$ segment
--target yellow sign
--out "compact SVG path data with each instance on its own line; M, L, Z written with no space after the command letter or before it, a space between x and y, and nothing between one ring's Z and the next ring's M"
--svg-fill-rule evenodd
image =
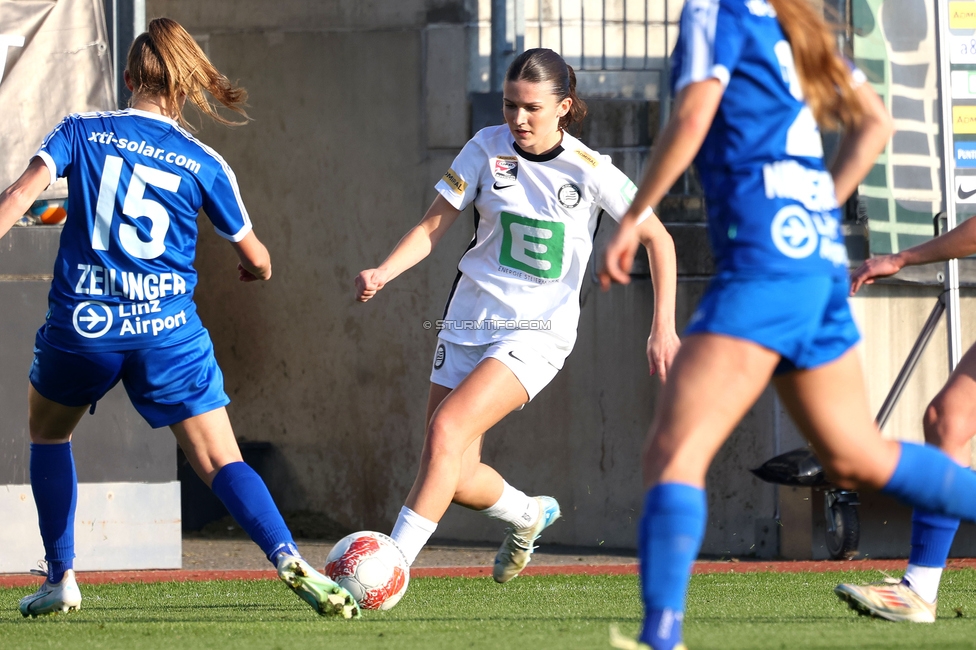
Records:
M953 113L953 133L960 134L976 134L976 106L953 106L952 115Z
M976 2L970 1L952 1L948 3L949 5L949 17L950 29L971 30L976 30Z

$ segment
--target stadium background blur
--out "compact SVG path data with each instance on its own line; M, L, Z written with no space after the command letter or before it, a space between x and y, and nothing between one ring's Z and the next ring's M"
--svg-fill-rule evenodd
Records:
M208 227L201 228L197 301L224 370L232 420L283 511L323 513L345 528L388 531L414 476L423 438L423 418L435 329L472 228L471 214L462 217L431 257L365 306L354 302L352 279L359 270L378 262L434 198L433 185L477 127L500 122L500 98L492 90L492 11L506 0L241 0L235 1L145 0L145 17L171 16L196 37L217 67L249 90L253 123L236 130L205 124L198 136L223 155L236 172L252 219L274 260L275 279L262 287L237 283L233 254ZM639 449L652 415L659 381L648 376L643 351L654 304L644 265L633 284L602 294L594 281L583 286L579 340L562 373L529 407L505 419L487 438L484 456L528 492L544 486L564 504L564 521L546 533L546 543L592 547L633 548L640 501ZM863 199L844 226L852 262L872 252L898 250L929 236L931 215L940 208L934 27L934 0L860 0L831 15L849 26L847 45L894 113L900 133L922 133L925 146L897 138L861 191ZM667 108L667 55L677 34L678 0L507 0L510 16L521 5L524 39L511 47L552 46L580 71L580 90L592 110L581 137L636 179ZM709 524L704 555L824 558L822 494L808 490L778 489L755 480L746 470L801 443L778 402L767 390L721 453L709 477ZM0 494L14 501L27 480L26 412L23 396L33 330L43 319L46 282L3 266L35 250L51 255L50 243L14 233L0 245L0 326L18 332L1 350ZM82 483L168 483L177 479L177 452L169 430L150 431L120 399L80 428L75 444ZM864 291L853 303L866 336L865 355L872 405L878 408L940 290L933 267ZM686 175L658 210L675 239L679 263L678 323L686 323L713 270L707 248L703 208L693 173ZM922 409L947 377L945 331L940 327L887 427L886 436L920 441ZM907 554L909 513L883 498L863 500L861 551L873 557ZM438 539L481 541L497 538L494 523L459 509L437 529ZM963 345L972 343L976 293L962 289ZM955 553L976 553L975 531L963 526ZM7 72L17 65L17 48L7 49ZM0 12L21 3L0 0ZM30 309L10 308L23 299Z

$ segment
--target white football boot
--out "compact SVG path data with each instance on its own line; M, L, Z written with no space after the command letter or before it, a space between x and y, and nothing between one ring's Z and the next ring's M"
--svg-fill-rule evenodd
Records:
M359 605L348 591L326 576L315 570L303 558L282 554L278 560L277 569L279 577L300 597L310 605L322 616L335 616L349 619L360 616Z
M35 617L60 612L66 612L80 609L82 597L73 570L67 570L59 583L53 584L46 579L36 592L21 599L19 603L19 611L25 617Z
M897 622L935 623L937 604L927 603L906 584L896 579L888 578L882 582L867 585L839 584L834 590L835 594L861 615L868 615L887 620Z
M505 583L518 575L531 560L531 555L535 548L534 543L540 536L542 531L560 517L561 513L558 503L554 498L547 496L538 496L533 498L539 503L539 517L534 525L523 528L507 528L506 536L495 558L493 573L494 580L499 583Z

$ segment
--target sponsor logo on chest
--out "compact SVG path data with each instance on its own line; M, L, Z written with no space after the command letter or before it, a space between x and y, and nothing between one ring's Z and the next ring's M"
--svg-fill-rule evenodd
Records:
M502 228L502 239L499 271L511 274L526 279L555 280L562 277L566 226L561 222L534 219L502 211L500 221Z

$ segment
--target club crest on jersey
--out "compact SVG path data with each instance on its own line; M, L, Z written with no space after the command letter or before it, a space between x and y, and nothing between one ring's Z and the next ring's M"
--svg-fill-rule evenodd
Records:
M578 206L581 200L581 190L577 185L569 183L562 186L557 192L557 199L562 206L568 208L574 208Z
M517 183L518 167L518 163L514 156L499 156L492 159L492 171L496 188L508 187Z

